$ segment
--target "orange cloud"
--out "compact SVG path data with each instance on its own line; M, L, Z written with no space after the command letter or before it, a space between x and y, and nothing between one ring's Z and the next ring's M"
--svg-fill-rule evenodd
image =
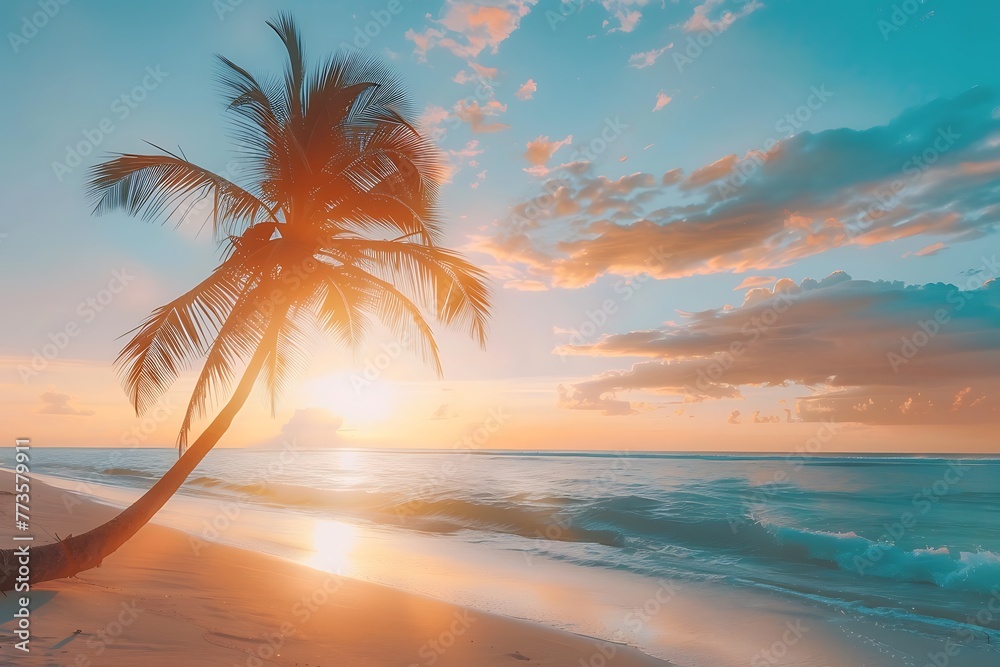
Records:
M557 151L562 147L571 144L573 138L572 135L568 135L564 139L556 141L550 141L548 136L540 136L534 140L527 143L524 155L525 159L533 166L543 166L547 164L554 154Z
M711 32L715 34L720 34L726 30L739 19L744 17L765 6L758 0L751 0L741 5L738 11L724 9L717 11L722 5L726 4L726 0L705 0L702 4L695 7L693 15L683 24L682 29L686 32ZM712 18L713 14L716 18Z
M537 85L535 81L529 78L525 83L521 85L515 93L515 98L522 100L528 100L532 99L535 92L537 92Z
M933 256L948 248L948 246L942 242L938 242L911 253L905 253L902 257L914 256L918 257Z
M691 401L741 397L745 387L797 385L811 392L798 400L798 415L807 422L822 419L873 424L1000 423L1000 339L993 334L1000 325L1000 280L969 279L958 285L930 284L918 287L897 282L853 280L841 271L822 280L778 281L773 289L753 289L739 308L726 307L682 315L683 320L657 329L606 335L593 344L562 346L559 353L590 356L647 358L625 370L604 373L574 386L577 403L590 404L625 391L643 391L677 395Z
M434 22L445 29L429 27L422 31L408 30L404 36L414 43L416 56L423 60L430 49L436 47L445 48L458 57L470 61L487 48L493 53L497 52L500 44L504 41L519 27L521 19L530 12L537 0L503 0L486 4L465 0L447 0L442 18Z
M496 116L506 111L507 106L494 99L481 106L478 101L461 100L455 105L454 113L460 120L468 124L473 133L491 133L509 129L510 126L502 123L487 122L488 118Z
M545 291L549 289L548 286L541 282L536 280L524 279L518 279L516 280L510 280L504 283L503 287L506 289L511 289L521 291Z
M739 291L747 289L769 285L772 285L776 282L777 278L770 276L749 276L743 280L733 291Z
M652 49L648 51L636 53L630 56L628 63L629 66L637 69L641 69L652 66L665 51L673 46L673 42L658 49Z

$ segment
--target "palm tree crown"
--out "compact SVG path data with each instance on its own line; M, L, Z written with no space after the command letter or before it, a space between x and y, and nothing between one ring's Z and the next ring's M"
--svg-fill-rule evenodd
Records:
M353 52L336 54L311 73L306 68L299 31L287 14L268 23L284 43L288 58L281 77L260 78L220 55L220 80L235 127L235 137L244 148L248 182L239 184L165 150L153 155L121 154L95 167L90 184L96 214L118 209L150 219L180 219L210 203L213 231L224 252L221 264L195 288L154 311L123 348L116 362L125 388L138 415L150 408L183 370L205 359L178 435L179 452L185 451L192 421L206 414L222 392L228 392L241 367L268 390L272 402L301 363L315 327L341 344L357 350L375 320L414 344L440 374L440 358L428 318L464 329L484 346L491 301L484 274L456 252L440 247L442 230L435 199L445 168L438 150L415 129L405 90L380 61Z

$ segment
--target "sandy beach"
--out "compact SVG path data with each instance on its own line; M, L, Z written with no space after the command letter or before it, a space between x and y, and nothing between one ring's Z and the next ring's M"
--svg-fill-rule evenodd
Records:
M162 526L149 525L101 566L74 579L32 586L30 654L14 649L15 597L4 599L0 632L0 663L21 665L200 665L401 666L602 665L641 667L670 664L625 647L547 628L541 625L476 611L382 586L322 572L275 557L222 545L199 550L188 535ZM35 480L32 485L32 531L41 542L88 528L111 517L116 510ZM4 541L9 545L13 531L13 497L0 506ZM0 489L13 488L11 474L1 471ZM399 567L407 565L402 554Z

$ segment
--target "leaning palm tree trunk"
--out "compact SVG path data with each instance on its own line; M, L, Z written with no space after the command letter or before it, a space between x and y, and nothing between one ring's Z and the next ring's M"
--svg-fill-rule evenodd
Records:
M74 576L80 572L100 566L104 558L113 553L147 524L178 489L224 434L252 392L255 382L271 351L270 345L260 345L250 361L230 400L201 435L174 464L142 497L111 520L82 534L68 537L58 542L29 548L29 580L32 584ZM13 591L18 580L19 555L16 549L2 549L0 553L0 591Z

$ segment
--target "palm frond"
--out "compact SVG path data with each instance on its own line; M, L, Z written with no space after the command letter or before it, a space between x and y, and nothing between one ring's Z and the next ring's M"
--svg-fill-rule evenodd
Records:
M267 25L271 27L285 45L288 57L285 70L285 98L290 117L291 123L297 123L302 119L303 98L303 83L305 76L305 64L301 36L290 13L283 12L278 14L276 19L268 21Z
M336 246L324 251L337 261L358 266L396 286L433 310L438 320L446 325L460 327L467 331L481 346L485 346L491 309L491 296L486 274L453 251L438 247L406 242L363 239L342 239Z
M144 414L176 380L180 372L202 357L211 346L213 340L229 317L243 287L242 276L228 268L219 268L205 280L187 293L154 311L135 332L118 356L115 363L130 401L137 414Z
M120 208L132 215L142 216L146 220L179 215L182 220L198 202L209 196L213 198L212 215L213 229L217 237L224 231L233 233L261 219L275 216L268 206L258 198L232 182L179 156L165 151L162 155L123 154L93 167L88 185L89 196L95 201L94 213L98 215Z
M390 283L354 267L342 266L340 270L344 276L366 286L372 295L373 309L381 321L399 341L405 341L408 347L415 347L425 362L430 362L439 378L443 373L440 352L432 328L425 318L418 305Z
M188 435L193 421L205 415L210 404L217 402L218 394L228 390L234 378L235 371L241 363L249 359L263 340L269 321L266 311L256 307L260 287L243 292L218 331L208 351L192 392L177 439L178 452L183 455L188 443Z
M370 331L371 325L369 314L372 302L370 293L352 281L340 279L323 281L319 287L321 296L316 310L317 322L322 330L352 352L358 352Z
M301 304L292 307L276 328L276 339L261 374L260 381L266 393L273 418L279 398L286 390L292 379L305 373L307 361L311 355L311 339L307 327L311 313Z

